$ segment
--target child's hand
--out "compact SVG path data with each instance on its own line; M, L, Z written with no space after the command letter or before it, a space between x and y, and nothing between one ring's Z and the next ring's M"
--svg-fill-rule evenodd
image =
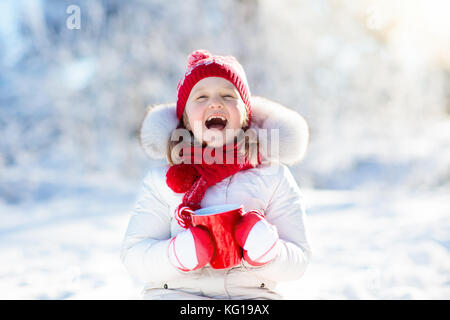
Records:
M277 251L277 247L279 238L277 230L275 226L267 222L261 210L251 210L244 215L238 222L235 229L235 239L239 245L244 249L243 257L250 265L259 266L266 264L275 258Z
M208 231L198 227L191 227L172 238L169 245L169 258L173 265L182 271L192 271L203 267L211 260L214 250L214 243Z

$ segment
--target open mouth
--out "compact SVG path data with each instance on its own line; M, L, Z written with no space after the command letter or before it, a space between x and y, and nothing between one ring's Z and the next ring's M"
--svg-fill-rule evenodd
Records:
M209 129L216 129L221 130L225 128L227 123L227 119L225 117L217 115L213 115L209 117L208 118L205 122L205 126Z

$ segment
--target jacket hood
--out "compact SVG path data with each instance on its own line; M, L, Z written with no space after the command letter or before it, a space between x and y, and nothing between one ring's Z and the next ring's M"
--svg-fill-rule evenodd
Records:
M251 100L252 112L252 118L250 127L256 130L260 144L260 151L262 162L279 162L291 165L300 162L306 154L307 147L309 140L309 129L306 121L300 114L280 104L262 97L252 96ZM172 132L178 126L178 119L176 115L176 103L170 103L150 106L147 110L139 130L138 136L142 147L147 156L153 159L166 159L167 144Z

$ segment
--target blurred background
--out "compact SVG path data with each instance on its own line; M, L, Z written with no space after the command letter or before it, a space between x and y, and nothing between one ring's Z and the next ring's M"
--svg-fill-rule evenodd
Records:
M0 286L1 299L139 299L141 285L129 277L119 261L119 248L143 177L150 166L156 164L145 156L138 144L137 131L147 106L176 101L176 84L184 73L188 54L195 49L206 49L215 54L235 56L245 68L252 93L278 102L301 113L310 124L311 136L308 154L304 161L290 168L305 195L313 260L303 278L294 282L280 284L280 290L290 299L450 299L450 83L450 2L443 0L362 0L358 1L332 0L273 1L265 0L173 0L92 1L6 0L0 2Z

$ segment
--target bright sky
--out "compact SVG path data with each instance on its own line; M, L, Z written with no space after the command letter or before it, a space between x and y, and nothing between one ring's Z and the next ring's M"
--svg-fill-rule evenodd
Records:
M428 60L445 65L450 71L450 1L446 0L380 0L368 6L366 12L367 16L366 23L367 27L375 32L381 33L399 55L405 59L405 62L418 63L422 59Z

